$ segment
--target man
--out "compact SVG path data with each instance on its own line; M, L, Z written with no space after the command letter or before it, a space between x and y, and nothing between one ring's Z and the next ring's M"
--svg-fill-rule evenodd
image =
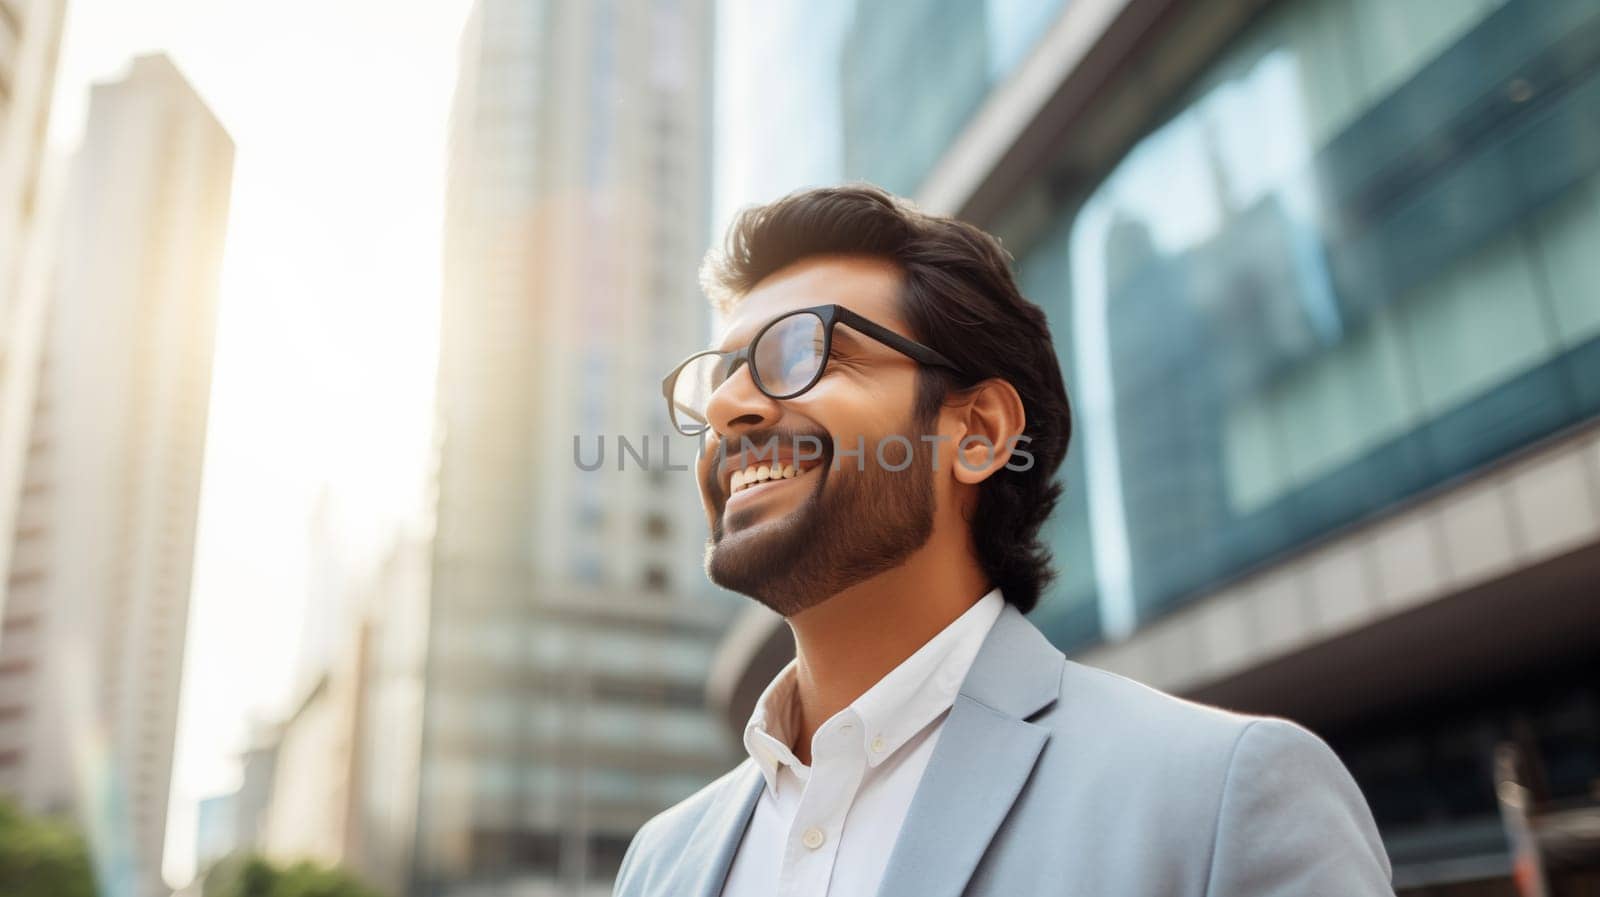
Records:
M854 186L800 192L739 216L720 255L709 256L702 280L727 317L718 346L689 359L663 383L676 427L704 439L697 474L711 529L705 564L710 579L775 609L793 630L797 656L765 690L744 733L747 761L640 829L621 864L618 897L929 897L963 895L1079 895L1141 897L1391 894L1391 868L1361 793L1338 759L1316 735L1286 720L1235 714L1172 697L1129 680L1067 661L1026 618L1052 573L1038 532L1062 490L1053 479L1071 438L1068 400L1043 311L1020 296L997 240L959 221L925 215L874 187Z

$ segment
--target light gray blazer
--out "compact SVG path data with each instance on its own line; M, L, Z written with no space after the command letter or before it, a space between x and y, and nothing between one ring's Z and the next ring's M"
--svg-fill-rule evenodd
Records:
M1318 736L1287 720L1236 714L1173 697L1119 676L1069 661L1009 603L986 638L943 727L887 866L879 897L1074 895L1093 897L1356 897L1392 894L1390 864L1363 796L1344 766ZM614 889L617 897L717 897L765 780L749 759L647 824L632 839Z

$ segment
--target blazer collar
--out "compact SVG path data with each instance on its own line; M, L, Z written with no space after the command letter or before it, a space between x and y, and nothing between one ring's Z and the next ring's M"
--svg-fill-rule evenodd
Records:
M1050 733L1026 720L1058 699L1065 657L1012 605L1007 603L989 631L945 721L886 868L878 897L952 897L961 893L997 829L1022 789ZM667 893L689 897L715 897L720 893L765 781L756 764L748 758L728 776L727 783L696 826L669 878Z
M1013 605L1007 604L987 637L942 728L891 855L878 893L879 897L955 897L963 892L996 831L1022 790L1050 734L1048 728L1026 721L1059 698L1065 658Z
M1066 657L1013 605L1007 602L1002 609L973 663L961 687L960 694L1010 717L1026 719L1053 703L1059 695Z

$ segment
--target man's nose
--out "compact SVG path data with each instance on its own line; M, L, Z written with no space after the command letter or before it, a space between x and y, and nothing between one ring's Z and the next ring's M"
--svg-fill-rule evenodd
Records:
M737 371L714 390L707 404L706 411L707 422L714 432L723 436L734 435L754 429L772 425L782 413L776 401L762 393L755 383L750 364L742 364Z

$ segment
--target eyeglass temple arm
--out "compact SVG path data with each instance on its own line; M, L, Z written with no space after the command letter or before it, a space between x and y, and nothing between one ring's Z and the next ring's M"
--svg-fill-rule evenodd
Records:
M944 367L961 374L961 368L937 351L925 345L900 335L841 306L837 308L837 321L882 342L924 364Z

